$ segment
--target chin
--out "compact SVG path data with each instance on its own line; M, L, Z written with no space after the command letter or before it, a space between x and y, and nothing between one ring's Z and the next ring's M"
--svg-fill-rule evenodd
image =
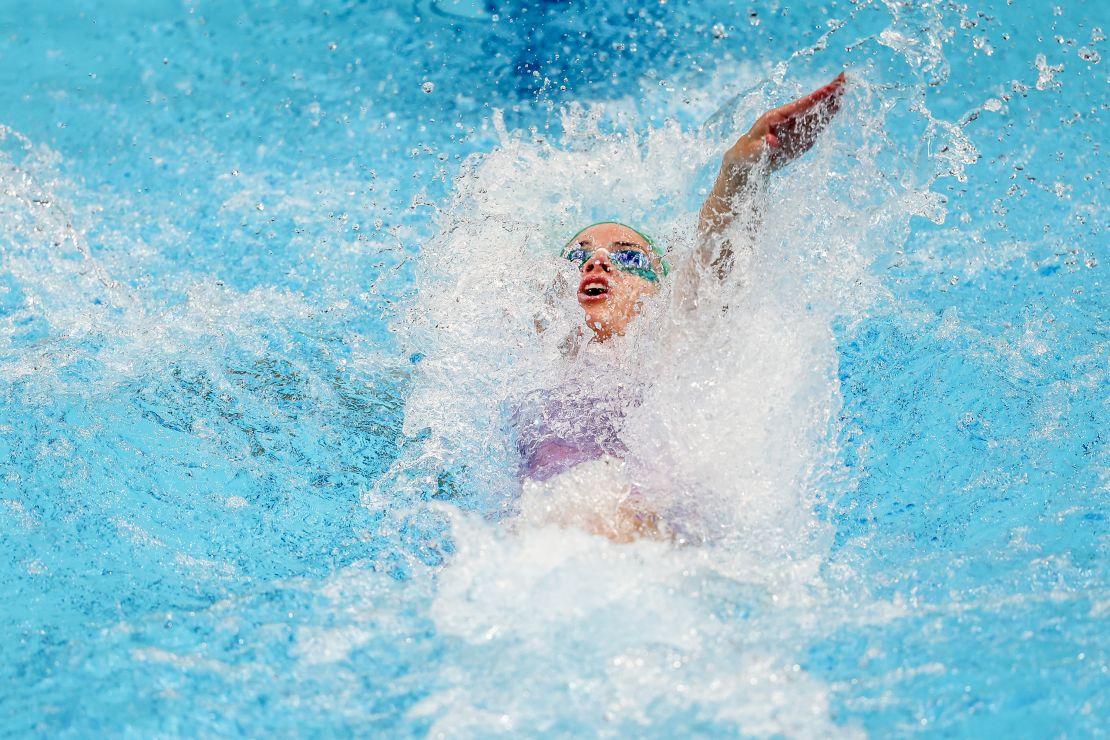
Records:
M603 318L587 314L584 319L586 326L592 330L606 329L608 322Z
M621 319L620 305L611 300L607 300L603 303L583 306L586 326L594 332L607 335L622 334L628 322Z
M592 330L606 329L610 323L607 313L603 313L598 311L586 311L584 318L585 325Z

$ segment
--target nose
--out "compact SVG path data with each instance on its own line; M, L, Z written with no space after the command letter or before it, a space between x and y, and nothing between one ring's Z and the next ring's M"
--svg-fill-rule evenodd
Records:
M608 250L602 248L595 251L582 267L583 273L588 273L596 271L610 272L612 269Z

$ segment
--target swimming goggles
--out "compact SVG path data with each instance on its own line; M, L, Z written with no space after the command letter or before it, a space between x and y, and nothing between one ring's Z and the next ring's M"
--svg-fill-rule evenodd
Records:
M608 252L611 263L624 272L635 275L651 282L657 282L659 278L652 265L649 257L645 252L637 249L623 249ZM580 270L597 250L580 247L576 247L565 253L565 258L577 264Z
M664 278L669 275L671 266L665 255L665 250L650 237L637 229L622 223L613 221L595 222L575 233L578 234L594 226L605 224L613 224L627 228L639 235L656 255L661 274ZM631 267L622 266L613 255L616 253L610 252L610 256L617 265L619 269L636 274L635 270L644 270L645 274L638 275L652 282L657 282L660 278L658 272L650 265L650 258L647 259L647 264L642 267L637 266ZM593 251L588 252L584 258L570 257L574 250L565 254L567 258L579 263L579 268L586 263ZM573 238L568 245L573 243Z

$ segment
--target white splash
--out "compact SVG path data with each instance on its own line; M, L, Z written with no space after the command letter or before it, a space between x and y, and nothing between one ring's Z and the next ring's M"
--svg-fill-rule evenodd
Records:
M431 614L439 631L459 640L450 687L417 705L412 715L435 718L432 733L474 735L493 730L527 732L570 717L591 717L620 735L690 711L716 725L758 735L816 736L853 733L831 719L827 686L800 666L807 638L844 618L848 609L825 584L829 532L814 507L847 484L835 464L839 395L835 323L852 324L885 294L872 275L872 262L904 242L911 215L933 215L928 186L908 187L890 175L882 143L882 101L858 76L842 112L811 153L771 180L759 214L740 218L732 230L738 256L734 273L720 284L703 275L700 308L684 312L666 291L650 300L631 334L615 342L610 373L644 389L642 403L627 410L622 439L628 447L630 473L657 510L666 512L695 548L649 540L618 546L577 528L549 524L526 505L523 517L491 525L448 509L458 550L440 575ZM509 412L519 395L564 378L582 314L573 294L574 270L558 258L561 246L579 227L597 220L624 220L654 235L678 264L693 250L697 208L738 120L752 120L771 98L759 92L736 98L701 131L687 131L672 122L641 132L608 125L603 107L567 110L562 142L502 131L501 147L466 162L436 238L425 246L416 299L402 332L421 359L406 410L406 433L424 436L365 500L374 509L433 485L438 471L449 470L484 512L511 511L519 489ZM957 135L923 111L922 124L933 138ZM895 608L877 608L875 619L897 618Z

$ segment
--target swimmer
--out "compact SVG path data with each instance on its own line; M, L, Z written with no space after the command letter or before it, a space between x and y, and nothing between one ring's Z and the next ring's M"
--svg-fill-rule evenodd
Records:
M625 449L619 438L625 409L639 402L634 392L621 383L595 385L594 379L614 375L601 366L595 372L581 373L569 382L531 398L518 408L513 419L521 455L522 517L528 521L579 527L622 543L641 537L673 537L674 531L642 501L640 493L623 475ZM736 205L745 191L809 150L838 110L846 79L843 72L827 85L806 96L764 114L725 152L718 176L699 213L698 245L681 269L683 282L675 287L686 306L693 302L698 276L708 271L723 280L732 268L734 254L725 233L737 214ZM585 314L585 325L593 333L589 344L603 344L624 333L640 312L644 300L655 293L672 272L663 250L634 228L614 221L590 225L572 237L563 254L580 269L577 299Z

